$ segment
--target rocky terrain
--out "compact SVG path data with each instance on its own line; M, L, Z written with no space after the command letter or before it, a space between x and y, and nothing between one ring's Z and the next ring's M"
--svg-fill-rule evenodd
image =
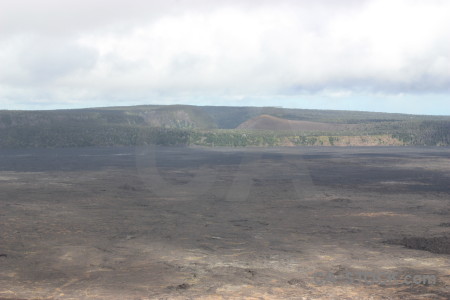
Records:
M288 299L446 299L450 298L449 221L450 169L448 148L392 147L356 147L216 148L180 147L101 147L50 149L0 150L0 299Z

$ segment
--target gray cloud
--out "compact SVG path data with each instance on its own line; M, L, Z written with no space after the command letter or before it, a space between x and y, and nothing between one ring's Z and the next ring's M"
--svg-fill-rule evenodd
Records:
M70 41L66 42L58 40L40 40L32 42L19 52L19 60L23 69L27 72L29 84L42 84L48 83L78 71L88 70L94 67L97 59L98 55L95 49L81 46Z
M293 1L206 1L160 1L78 0L6 1L0 2L0 78L0 101L7 104L27 98L45 102L52 98L60 103L75 101L81 105L93 99L113 98L122 101L163 97L168 100L181 97L200 98L211 97L269 97L279 95L300 95L304 93L339 95L349 94L448 93L450 88L450 3L445 1L368 0L364 1Z

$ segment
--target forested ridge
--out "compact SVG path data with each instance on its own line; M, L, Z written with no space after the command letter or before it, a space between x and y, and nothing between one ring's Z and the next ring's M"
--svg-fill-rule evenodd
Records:
M173 105L169 106L150 105L144 106L41 111L0 111L0 148L46 147L71 147L157 144L162 145L242 146L284 146L303 145L344 146L411 145L444 146L450 145L450 116L427 116L370 112L290 109L271 107L228 107ZM307 121L309 127L303 130L299 124L294 129L272 130L259 130L250 128L236 129L243 123L263 115L276 117L277 122ZM328 130L314 129L314 121L321 125L316 127ZM331 125L324 128L323 124Z

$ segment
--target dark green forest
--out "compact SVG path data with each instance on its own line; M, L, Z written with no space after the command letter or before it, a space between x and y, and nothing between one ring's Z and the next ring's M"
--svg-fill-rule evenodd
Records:
M163 106L149 105L143 106L82 109L41 111L0 111L0 148L53 147L74 147L128 145L144 145L148 144L167 145L232 146L236 147L253 146L332 145L344 146L361 145L405 145L450 146L450 117L351 111L289 109L273 107L220 107L208 106L204 107L181 105ZM322 131L314 130L292 130L286 131L266 130L236 129L241 123L263 114L291 120L353 125L347 129Z

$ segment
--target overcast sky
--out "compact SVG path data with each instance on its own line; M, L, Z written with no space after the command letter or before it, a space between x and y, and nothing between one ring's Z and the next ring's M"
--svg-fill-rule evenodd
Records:
M343 109L433 114L450 114L450 1L420 0L327 0L304 1L260 0L194 1L172 0L1 0L0 5L0 109L46 109L143 104L168 104L183 103L199 105L277 106L307 108Z

